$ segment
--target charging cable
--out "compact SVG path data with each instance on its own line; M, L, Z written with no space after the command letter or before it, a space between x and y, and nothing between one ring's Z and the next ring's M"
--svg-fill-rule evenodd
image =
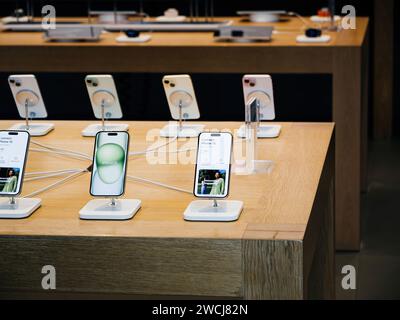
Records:
M129 155L130 156L144 155L153 151L155 151L170 144L178 139L178 137L177 136L170 139L164 143L148 149L144 151L134 152L130 152Z
M307 27L310 27L310 23L302 16L296 12L290 11L292 12L287 12L288 17L289 16L296 17L301 20L303 24Z
M148 179L138 177L130 175L127 175L128 180L129 179L138 181L151 184L169 189L180 192L191 194L193 194L192 191L191 191L181 188L169 185L159 182Z
M34 148L30 148L30 151L35 152L48 153L56 155L60 155L63 156L80 160L85 160L83 161L89 160L89 158L65 152L63 152L52 150L38 149Z
M86 168L85 170L81 170L70 175L58 181L40 189L24 196L21 198L26 198L35 196L40 194L46 191L53 189L62 184L70 180L83 174L84 173L88 172Z
M24 178L24 182L34 181L37 180L41 180L49 178L56 177L71 173L81 172L83 170L81 169L71 169L69 170L61 170L52 172L50 171L46 173L47 172L43 172L39 174L25 174L25 176L34 176L32 177Z
M26 172L25 175L26 176L47 175L45 174L61 173L68 172L81 170L82 169L74 168L72 169L64 169L60 170L46 171L30 172Z
M79 152L61 148L45 145L35 141L31 141L31 143L44 149L50 150L48 151L37 149L31 149L32 151L45 152L49 152L49 151L63 155L68 156L69 156L87 160L91 160L91 157L87 154Z
M29 149L32 151L49 153L49 152L70 157L82 160L92 160L92 158L87 154L66 149L58 148L42 144L35 141L31 141L31 143L44 149L46 149L45 150L33 148ZM129 153L129 156L133 156L144 155L153 151L155 151L170 144L178 139L178 137L173 137L166 142L162 144L148 149L144 151L132 152ZM172 153L176 151L166 151L167 153L171 152ZM185 151L189 151L187 150L182 150Z

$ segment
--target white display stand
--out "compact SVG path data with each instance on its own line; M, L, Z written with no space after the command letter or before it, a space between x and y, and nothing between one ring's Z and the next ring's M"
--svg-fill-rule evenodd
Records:
M281 129L281 125L268 125L260 124L257 129L257 138L276 138L280 135ZM246 136L246 125L244 124L238 129L237 133L237 137L241 138L245 138Z
M34 123L30 122L28 125L25 123L18 123L12 126L9 130L11 130L28 131L31 136L43 136L47 134L54 129L54 124L50 123Z
M83 129L81 133L83 137L92 137L96 136L97 133L103 131L128 131L129 129L129 125L127 124L114 124L109 123L105 124L92 124Z
M1 23L5 24L10 23L27 23L29 22L29 18L28 16L18 17L18 18L14 16L8 16L1 19L0 18Z
M0 198L0 219L18 219L27 218L41 206L41 199L37 198L10 198L12 199L4 198Z
M163 127L160 131L160 136L162 137L166 137L170 138L172 137L187 138L198 137L198 136L204 129L205 125L197 124L184 124L180 121L178 122L174 122L172 121L167 125Z
M15 130L28 131L31 136L43 136L47 134L54 129L54 124L50 123L37 123L30 121L29 116L29 107L33 107L39 103L39 99L34 93L30 92L24 92L25 101L24 105L25 111L25 123L18 123L12 126L9 130Z
M257 157L257 130L259 127L259 104L255 98L251 98L246 104L246 115L244 131L244 135L246 150L246 158L243 160L237 160L233 163L232 168L232 173L239 175L247 175L263 173L270 173L273 167L273 162L269 160L259 160Z
M82 130L82 136L87 137L95 137L98 132L103 131L128 131L129 125L127 124L110 123L106 123L106 107L109 107L115 104L115 99L113 95L105 91L101 90L94 93L92 97L97 96L92 102L94 105L100 107L101 113L101 123L96 124L92 124L88 126ZM107 116L107 121L109 118Z
M165 11L163 16L157 16L155 20L159 22L181 22L185 21L186 17L187 16L180 15L178 10L174 8L170 8Z
M89 220L127 220L132 218L138 211L141 207L141 201L134 199L121 199L117 200L113 199L96 199L88 202L85 207L81 209L79 213L80 219Z
M141 43L148 42L151 38L151 36L149 35L140 35L137 37L129 37L125 35L121 35L117 37L116 40L118 42L125 43L123 42L130 43Z
M183 114L183 108L188 105L192 103L192 97L186 92L183 91L179 93L179 98L173 104L179 109L178 121L170 121L168 125L164 126L160 131L160 137L166 137L170 138L174 137L183 138L190 138L197 137L204 129L205 125L184 123Z
M250 122L252 121L257 123L257 138L276 138L280 135L281 129L281 125L269 124L262 124L260 120L273 120L275 117L274 105L273 100L271 102L271 97L273 97L272 90L272 83L271 86L271 92L269 93L258 91L254 92L247 96L248 101L246 101L245 112L245 123L238 129L237 134L237 138L246 138L246 122ZM265 108L266 105L270 105L272 103L273 112L268 115L261 115L261 110ZM250 110L250 106L254 103L254 110ZM263 113L266 113L265 109Z
M312 22L319 23L327 23L331 22L332 18L329 16L327 17L323 17L315 15L313 16L311 16L310 19ZM337 15L334 16L334 21L337 22L341 20L341 17Z
M308 37L305 35L300 35L296 37L296 41L299 43L327 43L331 40L331 36L329 35L323 35L319 37Z
M161 22L184 22L186 20L186 16L179 15L179 16L170 17L163 15L165 16L159 16L155 18L156 21Z
M238 220L242 211L243 207L243 202L235 200L196 200L191 202L184 212L184 219L188 221L204 221L227 222L234 221Z

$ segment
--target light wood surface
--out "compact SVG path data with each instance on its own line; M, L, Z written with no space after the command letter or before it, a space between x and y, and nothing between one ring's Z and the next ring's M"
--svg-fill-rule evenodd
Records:
M360 250L360 196L362 189L366 190L367 144L368 82L367 62L369 23L369 18L358 17L356 30L345 30L332 34L332 42L325 44L298 44L295 40L298 33L304 29L304 25L297 19L293 18L285 22L273 24L279 33L275 34L272 41L268 43L217 43L212 40L212 33L152 33L153 38L149 43L135 44L115 43L116 34L106 34L100 43L45 43L38 33L0 33L0 46L5 50L0 50L0 71L13 73L20 72L136 72L173 73L243 73L332 74L332 121L336 123L335 164L336 171L335 224L336 249L341 250ZM302 112L296 104L296 112ZM300 104L306 106L306 101ZM325 109L330 106L320 106ZM313 96L311 91L308 96Z
M41 289L41 265L50 264L57 267L57 294L88 293L126 294L135 295L211 296L256 299L284 299L333 298L333 212L334 146L332 141L334 125L329 123L282 123L282 133L278 139L261 140L259 144L259 157L274 162L271 173L248 176L232 175L229 199L240 199L245 203L242 215L238 221L230 223L203 223L185 222L181 214L194 196L145 183L128 181L125 198L138 198L142 200L142 208L131 221L79 221L78 211L89 199L89 173L41 195L44 205L27 220L0 220L0 249L4 257L0 261L0 297L34 294L46 294ZM129 174L158 181L189 190L193 187L194 164L148 164L146 157L132 157L129 163ZM81 138L80 132L89 122L55 122L57 128L46 137L31 139L40 143L87 153L92 153L94 138ZM30 150L26 172L89 167L90 161L72 160L59 155L40 153ZM146 142L146 137L165 124L161 122L130 122L131 151L142 151L154 142ZM240 123L206 123L208 129L233 130L239 128ZM49 179L41 182L25 182L23 195L57 180ZM188 148L196 145L196 139L179 141L179 147ZM6 129L12 122L0 121L0 129Z
M89 191L90 174L86 174L51 191L42 194L43 206L28 220L0 220L0 235L36 235L131 236L236 238L241 239L246 229L253 230L253 226L276 226L271 238L279 237L279 232L295 232L298 239L301 240L308 221L332 130L332 124L302 124L290 123L283 126L281 138L274 140L264 140L260 142L260 156L275 163L272 173L267 175L247 176L232 175L230 199L244 200L245 207L242 217L238 222L225 224L213 223L206 224L185 222L182 218L182 213L194 196L140 182L127 181L125 198L137 198L143 200L143 207L133 220L122 222L101 222L79 221L78 212L91 198ZM147 163L146 157L131 157L128 168L128 174L161 182L189 190L193 189L195 149L191 153L191 164L186 165L172 164L152 165ZM58 147L80 151L91 155L93 147L93 138L80 138L80 131L88 123L82 122L56 122L56 130L44 138L32 138L32 140ZM59 156L31 151L29 157L26 172L32 172L76 168L88 168L90 161L73 160ZM161 128L164 123L130 122L131 144L131 151L143 151L152 144L146 142L145 137L150 128ZM46 181L36 182L25 182L23 194L29 193L56 180L52 179ZM208 128L225 129L238 128L241 123L207 123ZM189 142L179 142L186 147L196 147L196 138ZM1 122L2 129L13 122Z

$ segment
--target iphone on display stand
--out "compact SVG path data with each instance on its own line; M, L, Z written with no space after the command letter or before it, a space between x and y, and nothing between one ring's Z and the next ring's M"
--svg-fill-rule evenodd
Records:
M259 121L268 120L275 120L275 112L272 80L270 75L243 75L242 82L245 106L251 99L255 99L258 105L259 115ZM260 122L257 126L257 138L275 138L279 136L281 129L281 125L263 124ZM242 125L238 131L238 137L245 138L246 134L245 125Z
M141 201L134 199L116 199L124 194L127 170L129 142L129 133L125 131L114 132L102 131L96 134L90 185L90 194L94 197L100 197L104 199L96 199L89 201L85 207L81 209L79 214L81 219L100 220L126 220L132 218L141 207Z
M82 131L82 136L92 137L96 136L97 133L101 131L127 131L129 127L128 124L115 124L107 123L107 120L114 119L121 119L123 116L119 101L115 84L112 75L87 75L85 78L85 82L87 89L94 114L96 118L101 120L101 124L91 124Z
M243 202L235 200L220 200L228 197L229 193L231 166L231 159L233 140L233 136L227 132L203 132L199 134L198 144L196 166L195 173L194 188L193 192L196 197L204 199L192 201L184 212L184 219L191 221L234 221L238 219L243 209Z
M13 219L19 219L28 217L41 206L41 199L33 198L18 198L22 190L26 162L29 146L30 136L27 131L0 131L0 214L0 218Z
M44 136L52 130L54 129L54 124L50 123L39 123L29 120L36 119L42 119L47 118L47 113L41 93L35 76L31 74L24 75L10 75L8 78L9 85L13 95L20 117L25 119L25 123L18 123L11 127L10 130L25 130L29 132L31 136Z
M186 120L200 119L200 113L197 102L191 78L189 75L168 75L163 77L162 81L172 118L179 122L172 122L161 129L160 135L163 137L197 137L203 130L205 126L200 124L188 124Z

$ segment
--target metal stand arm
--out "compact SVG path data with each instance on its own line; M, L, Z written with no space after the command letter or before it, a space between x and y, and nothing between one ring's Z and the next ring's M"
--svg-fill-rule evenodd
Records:
M182 110L183 108L183 104L182 100L179 100L178 109L179 107L179 125L178 132L181 132L183 128L183 121L182 117L184 116L182 116L183 112Z
M29 98L25 99L25 105L24 103L25 111L25 118L26 130L29 130L30 129L29 120L29 99L27 99Z
M15 205L16 203L16 198L14 197L10 197L9 200L9 204L11 205Z
M101 113L102 127L102 131L106 131L105 120L105 99L102 99L101 104Z

